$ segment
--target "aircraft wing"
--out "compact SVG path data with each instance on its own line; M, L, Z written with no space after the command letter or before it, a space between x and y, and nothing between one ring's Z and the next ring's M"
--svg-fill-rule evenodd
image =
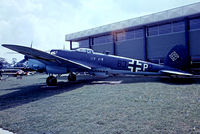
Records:
M2 46L17 52L27 56L33 59L39 60L40 61L47 65L55 65L66 66L70 68L77 68L85 70L89 70L92 68L90 67L85 65L77 62L75 62L71 60L54 55L49 54L49 53L32 48L23 46L7 44L2 44Z

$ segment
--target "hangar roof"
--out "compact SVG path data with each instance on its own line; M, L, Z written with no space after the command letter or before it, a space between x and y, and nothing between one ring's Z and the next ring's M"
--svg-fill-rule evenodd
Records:
M99 35L105 33L110 33L110 32L119 30L124 29L128 29L128 28L140 26L158 22L167 20L172 19L179 18L200 13L200 2L192 4L164 11L152 14L139 17L126 20L110 24L101 26L94 28L78 32L74 33L68 34L65 36L65 40L68 41L73 40L71 41L76 41L92 36Z

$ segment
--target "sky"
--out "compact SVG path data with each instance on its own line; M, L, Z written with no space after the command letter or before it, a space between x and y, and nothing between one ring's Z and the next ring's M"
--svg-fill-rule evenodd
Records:
M14 44L26 46L31 46L31 42L34 48L46 51L52 49L61 49L65 46L66 49L69 49L69 42L65 42L65 35L68 34L96 27L112 23L146 15L170 9L194 3L200 2L200 0L150 0L152 1L146 0L0 0L0 44ZM18 61L24 57L22 55L14 53L7 49L0 46L0 56L11 62L12 58L17 58Z

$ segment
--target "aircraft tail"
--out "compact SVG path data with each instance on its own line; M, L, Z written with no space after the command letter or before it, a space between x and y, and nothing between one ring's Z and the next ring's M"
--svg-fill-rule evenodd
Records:
M171 67L183 70L188 70L190 65L190 57L187 50L187 47L183 45L177 45L171 49L169 53L168 53L164 63L165 65Z

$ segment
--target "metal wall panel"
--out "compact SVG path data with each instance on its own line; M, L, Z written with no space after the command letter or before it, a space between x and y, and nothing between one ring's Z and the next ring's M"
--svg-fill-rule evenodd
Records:
M200 30L193 30L189 32L189 36L190 46L190 55L193 56L200 56Z
M110 51L110 54L113 54L113 43L105 43L107 44L102 44L94 45L93 44L92 49L96 52L104 53L106 51Z
M147 40L147 54L148 54L147 58L151 60L152 59L154 59L165 58L169 51L176 45L185 45L185 32L180 32L182 33L176 33L163 35L148 37Z
M144 40L142 39L136 39L134 40L128 40L117 42L116 43L116 53L117 55L126 57L139 59L144 60Z

